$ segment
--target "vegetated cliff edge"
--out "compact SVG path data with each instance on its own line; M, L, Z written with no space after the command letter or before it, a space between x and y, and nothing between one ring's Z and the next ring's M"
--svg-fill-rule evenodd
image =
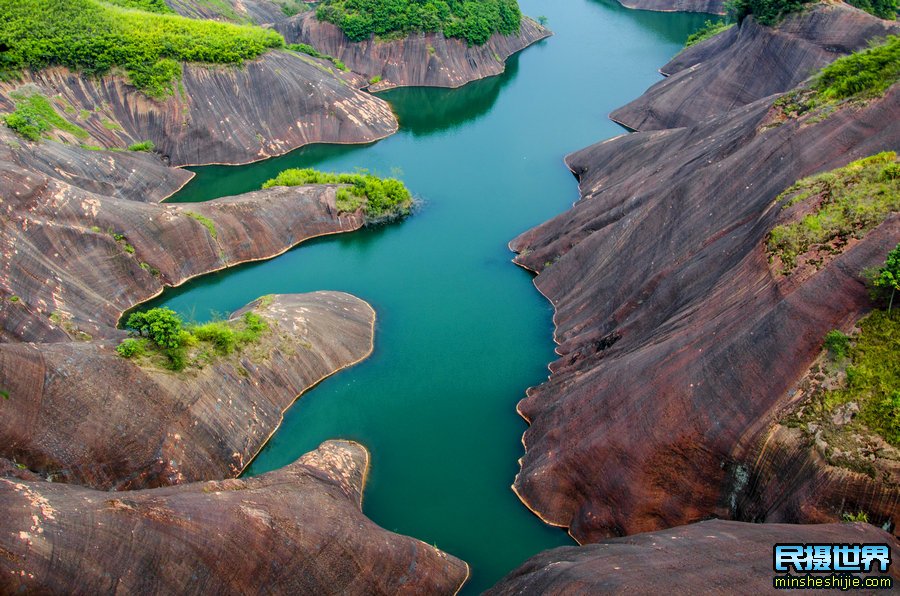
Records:
M311 11L274 24L274 28L283 35L288 43L305 43L344 62L348 68L369 78L380 77L380 81L371 87L373 91L399 86L459 87L474 80L503 73L506 58L540 40L550 36L551 32L526 16L522 19L519 34L507 36L496 33L482 46L468 46L465 40L445 37L439 33L413 34L400 40L379 40L375 38L360 42L353 42L335 25L315 19L315 11Z
M231 355L214 354L178 374L137 358L125 359L115 353L116 341L0 344L0 376L9 395L0 427L1 456L15 460L29 468L60 480L103 489L134 489L238 476L281 423L282 414L302 393L326 377L367 357L372 351L375 313L367 303L350 295L336 292L317 292L313 294L273 296L249 306L269 327L258 341Z
M790 15L779 25L771 27L758 24L752 16L745 19L742 24L684 50L660 70L667 78L653 86L640 97L610 114L611 119L633 130L654 130L694 125L710 117L747 104L767 96L789 90L835 59L866 47L870 40L900 32L897 23L882 20L847 4L818 4L802 12Z
M748 473L778 410L788 402L787 393L819 352L825 332L855 320L870 304L859 272L879 263L900 238L900 217L894 215L807 280L779 277L770 270L763 241L781 212L772 200L798 179L877 152L900 147L900 88L896 84L883 97L839 109L824 118L807 117L774 123L772 105L777 97L766 98L691 127L627 135L582 150L566 159L579 180L582 199L571 210L513 240L517 262L540 273L534 282L554 306L559 359L551 365L551 377L519 403L519 411L531 424L524 437L526 451L514 486L521 498L546 521L567 527L580 542L684 524L711 516L730 517L747 486ZM900 523L900 492L849 471L789 512L778 511L776 501L754 518L761 521L821 521L823 510L833 519L845 511L868 510L872 523Z
M756 524L711 520L667 530L608 540L581 547L563 547L546 551L534 556L488 591L488 595L580 593L670 593L757 594L772 591L773 577L785 574L773 572L773 545L780 543L837 543L841 544L888 543L892 562L900 555L900 544L884 531L864 523L816 525ZM868 577L889 575L895 583L900 581L900 571L893 564L886 575L876 569L857 575Z
M402 594L454 594L468 576L467 564L420 541L386 531L368 520L360 510L369 461L368 454L360 444L344 441L329 441L285 468L262 476L122 493L101 492L70 485L0 477L0 496L7 510L0 521L0 588L2 592L96 593L191 594L260 592L260 588L283 593Z
M95 80L59 67L24 73L23 80L0 83L0 111L11 112L14 106L9 94L19 90L37 91L67 107L61 115L90 134L87 142L107 148L121 148L149 139L173 166L224 163L242 164L281 154L310 143L364 143L378 140L396 132L399 124L387 103L360 91L310 57L287 51L272 51L242 66L184 65L179 91L164 101L151 100L120 77L109 75Z

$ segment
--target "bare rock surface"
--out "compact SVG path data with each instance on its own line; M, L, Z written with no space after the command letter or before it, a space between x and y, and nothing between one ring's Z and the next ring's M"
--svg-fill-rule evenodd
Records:
M272 257L311 237L359 229L364 219L356 214L338 214L333 186L279 187L197 204L158 204L159 200L186 181L191 174L134 154L93 152L46 142L17 149L0 144L0 182L2 186L0 232L0 337L24 341L53 341L116 336L115 326L121 313L162 291L165 286L178 285L195 276L243 262Z
M11 111L14 103L8 94L20 90L37 91L71 108L60 114L92 135L87 142L107 148L121 148L149 139L172 165L222 164L242 164L282 154L310 143L364 143L378 140L396 132L398 124L388 104L357 89L310 58L288 51L271 51L241 66L184 65L182 81L177 92L163 101L150 99L121 78L112 75L94 79L60 68L49 68L36 73L25 73L23 81L0 83L0 111Z
M297 594L453 594L468 577L467 564L422 542L384 530L365 517L359 509L370 459L364 447L349 441L329 441L283 469L260 476L120 493L103 492L76 486L15 478L0 478L0 496L6 508L0 524L0 590L4 593L69 593L212 594L273 592Z
M250 305L270 326L258 342L228 356L216 356L208 365L175 373L141 359L125 359L115 354L116 341L65 342L50 344L0 344L0 375L10 396L3 404L4 415L0 424L0 454L56 479L106 489L141 488L237 476L280 425L283 413L301 393L326 377L367 357L372 349L375 312L363 300L338 292L318 292L310 294L269 297Z
M883 98L842 109L819 121L809 118L771 125L772 96L691 127L624 135L572 154L566 161L579 179L582 198L571 210L520 236L511 244L521 265L538 272L535 285L554 304L558 360L552 364L550 381L529 391L518 410L532 424L523 437L526 449L514 487L524 502L548 522L566 527L581 543L688 523L710 516L733 516L738 496L748 494L746 467L752 464L790 389L818 354L826 331L854 322L871 304L859 272L882 261L900 239L900 216L893 216L815 274L799 281L773 273L764 248L766 235L779 220L778 194L797 180L900 145L900 108L900 87L895 85ZM880 485L860 499L898 526L897 489ZM841 487L818 484L808 497L827 504ZM809 501L781 521L805 521ZM829 508L830 519L838 519L842 510ZM769 499L791 499L789 495L774 492Z
M829 63L842 56L867 47L869 40L900 32L900 25L879 19L863 11L842 3L822 4L788 17L776 27L762 26L750 16L740 25L684 50L660 70L669 77L654 85L639 98L611 113L613 120L633 130L655 130L693 125L708 118L742 106L767 96L791 89Z
M705 594L758 594L772 592L773 578L777 575L773 570L773 545L777 543L888 543L893 561L900 555L900 544L886 532L865 523L812 525L758 524L712 520L662 531L612 539L581 547L564 547L545 551L527 561L486 593L491 596L509 596L521 594L584 594L589 593L618 594L651 593L688 594L701 592ZM900 581L900 571L892 564L888 573L895 583ZM857 574L861 576L881 576L880 571ZM877 594L884 591L864 590L860 593Z
M282 4L269 0L220 0L213 2L206 0L166 0L167 5L181 15L193 18L219 20L242 23L247 22L258 24L268 24L286 18L286 14L282 9Z
M371 90L381 90L398 86L458 87L474 80L503 73L506 58L540 40L550 36L551 32L526 16L522 19L520 34L507 36L495 34L482 46L468 46L465 40L445 37L441 33L414 34L399 40L380 41L374 38L361 42L353 42L335 25L317 20L313 12L308 12L274 24L274 28L283 34L288 43L305 43L344 62L350 69L368 79L379 76L382 80Z
M695 12L715 14L725 14L724 0L618 0L620 4L631 9L645 10L663 12Z

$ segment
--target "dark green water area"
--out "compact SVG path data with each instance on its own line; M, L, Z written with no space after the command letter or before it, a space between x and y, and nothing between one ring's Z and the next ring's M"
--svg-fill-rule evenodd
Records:
M375 351L369 359L328 379L299 399L247 473L253 475L283 467L329 438L361 441L371 451L372 463L363 511L380 526L424 540L470 563L472 574L464 592L479 593L532 555L544 549L574 543L562 529L547 526L522 505L510 488L523 452L521 436L527 426L514 409L528 387L547 379L547 364L554 359L552 307L533 287L531 274L513 265L507 243L516 235L567 209L578 198L577 183L562 161L567 153L625 132L606 118L609 111L635 98L661 77L656 70L679 51L687 35L699 27L708 16L626 10L611 0L519 0L526 15L545 16L555 35L510 59L505 74L451 90L420 88L397 89L380 95L391 104L400 121L400 131L388 139L366 146L310 146L277 158L245 166L192 168L198 176L171 201L202 201L253 190L286 167L310 167L337 172L365 168L381 175L399 175L423 204L407 221L309 241L277 258L211 274L164 293L153 305L167 305L193 321L231 312L263 294L342 290L368 301L377 312Z

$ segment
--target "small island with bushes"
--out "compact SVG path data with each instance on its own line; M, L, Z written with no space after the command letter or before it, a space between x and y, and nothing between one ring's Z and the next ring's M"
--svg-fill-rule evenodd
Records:
M261 188L265 189L280 186L300 186L314 184L332 184L339 185L336 195L336 205L340 213L355 213L361 210L370 223L408 215L411 211L413 200L410 192L402 182L394 178L381 178L365 171L354 173L336 173L324 172L309 168L301 169L294 168L282 171L276 177L265 182Z

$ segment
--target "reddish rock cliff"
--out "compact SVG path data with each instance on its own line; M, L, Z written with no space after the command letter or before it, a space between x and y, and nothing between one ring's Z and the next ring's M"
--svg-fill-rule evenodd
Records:
M115 351L116 341L67 342L48 344L0 344L0 376L9 395L0 424L0 455L60 480L101 488L140 488L237 476L280 425L282 414L301 393L331 374L365 358L371 353L375 315L369 304L345 293L321 292L311 294L278 296L251 306L271 327L258 342L231 356L220 356L202 367L174 373L148 363L120 358Z
M286 51L273 51L241 66L184 65L180 90L164 101L151 100L119 77L87 78L58 67L24 75L24 81L0 83L0 111L10 111L13 103L8 94L27 84L46 96L67 102L71 109L60 114L90 133L90 143L106 147L124 148L135 142L151 140L172 165L222 163L237 164L250 162L281 154L310 143L365 143L383 138L397 131L396 119L387 103L357 90L341 77L330 73L309 57Z
M485 45L469 47L464 40L445 37L440 33L415 34L401 40L381 41L376 39L355 43L350 41L338 27L329 23L318 21L312 11L277 23L273 27L284 35L289 43L305 43L344 62L352 70L368 78L381 77L381 82L375 87L379 90L399 86L458 87L471 81L502 73L506 58L538 41L551 35L549 31L527 17L522 19L520 35L505 36L495 33Z
M286 468L257 477L122 493L101 492L69 485L0 477L0 497L6 508L0 527L0 592L113 594L122 592L146 594L209 594L274 592L296 594L453 594L467 578L468 568L463 562L417 540L389 532L373 524L360 511L369 455L360 444L331 440Z
M900 238L900 217L894 216L813 276L798 282L770 272L763 241L780 214L772 200L796 180L900 144L900 115L900 87L895 86L881 99L839 110L823 120L807 118L765 128L773 96L692 127L627 135L582 150L566 160L579 179L582 198L571 210L519 237L512 244L519 263L540 273L534 282L554 306L559 359L552 364L550 381L530 390L518 409L531 424L523 439L527 450L514 486L524 501L544 519L566 527L581 542L689 523L711 515L732 516L738 496L747 488L746 467L751 466L788 392L818 354L824 333L856 319L870 304L859 272L880 262ZM858 500L876 516L900 525L900 491L870 482ZM843 489L820 484L814 495L833 519L842 513L832 497ZM802 511L775 519L807 520ZM770 499L788 501L790 495L772 495Z
M898 24L879 19L863 11L842 3L834 4L819 4L804 12L792 15L776 27L761 26L750 16L742 24L699 44L686 49L660 70L669 77L656 84L638 99L612 112L610 116L613 120L633 130L652 130L687 126L770 95L790 90L822 67L840 57L866 47L869 40L900 31Z
M889 543L892 561L897 561L900 554L900 544L888 534L870 525L860 523L819 525L752 524L713 520L668 530L608 540L582 547L565 547L546 551L530 559L486 593L492 596L523 594L632 594L636 593L713 594L750 594L769 593L773 588L773 545L777 543ZM896 584L900 579L900 571L894 563L887 573ZM868 572L859 576L881 576L881 572ZM862 593L878 594L883 592L871 590Z

